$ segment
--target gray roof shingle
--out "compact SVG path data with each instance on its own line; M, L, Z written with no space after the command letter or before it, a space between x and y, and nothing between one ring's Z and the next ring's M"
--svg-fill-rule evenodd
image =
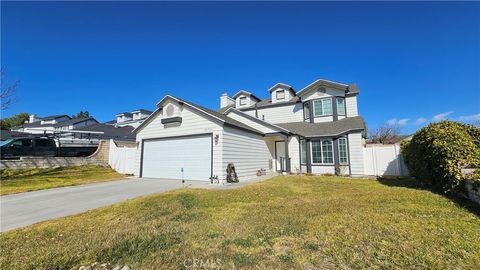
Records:
M345 133L349 131L357 130L361 130L365 129L365 126L363 118L359 116L355 117L350 117L331 122L318 123L300 122L295 122L275 124L290 131L293 133L300 135L304 137L327 136L334 136L339 135Z
M116 127L113 125L98 123L85 127L77 129L77 130L81 131L85 131L104 132L104 134L99 136L99 137L104 138L116 138L135 139L135 133L132 133L132 132L134 128L130 126L118 127Z

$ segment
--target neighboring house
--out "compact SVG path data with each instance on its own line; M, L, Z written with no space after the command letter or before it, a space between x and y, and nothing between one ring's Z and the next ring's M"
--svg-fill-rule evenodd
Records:
M31 134L20 132L8 130L0 130L0 140L3 141L14 138L23 137L27 137Z
M19 126L13 128L10 130L32 134L50 134L55 132L64 131L68 131L76 129L98 123L94 118L90 117L71 118L67 115L55 115L44 117L39 117L35 114L29 115L29 120L25 123Z
M359 92L356 85L350 85L324 80L318 80L297 92L289 85L278 83L269 89L271 98L262 100L246 90L240 91L232 98L225 94L221 96L221 108L220 113L170 95L165 96L157 105L157 109L140 125L134 130L139 151L136 161L136 175L143 177L178 179L207 180L215 176L225 180L227 164L233 163L240 180L251 178L261 169L272 171L291 173L336 173L348 175L364 175L362 132L365 128L363 120L358 114L357 99Z
M131 112L125 112L117 114L116 115L116 122L115 120L107 122L107 124L112 124L117 126L118 127L128 126L137 127L147 119L147 117L153 112L148 110L143 109L139 109Z
M132 132L134 128L131 126L117 127L113 125L105 123L97 123L77 130L83 132L77 135L76 133L76 137L85 138L111 139L127 140L134 141L135 139L135 134Z

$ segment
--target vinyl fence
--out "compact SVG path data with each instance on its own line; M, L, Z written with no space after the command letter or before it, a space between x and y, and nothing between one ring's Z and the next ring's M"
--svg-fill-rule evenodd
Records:
M127 174L134 174L134 168L135 160L137 149L136 147L120 146L117 145L114 140L110 139L109 156L109 165L115 170L120 173Z
M408 170L404 163L403 159L400 153L400 145L396 144L391 145L368 145L363 149L364 153L364 172L366 175L379 176L408 176L409 174Z

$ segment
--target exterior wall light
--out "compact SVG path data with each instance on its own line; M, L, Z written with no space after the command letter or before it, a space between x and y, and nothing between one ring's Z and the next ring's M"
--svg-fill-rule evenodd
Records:
M215 143L215 145L217 145L219 140L219 135L217 135L219 134L215 135L214 139Z

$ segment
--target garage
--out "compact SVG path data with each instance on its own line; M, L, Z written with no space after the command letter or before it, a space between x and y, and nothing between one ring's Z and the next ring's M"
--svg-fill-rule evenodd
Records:
M143 143L141 173L143 177L175 179L182 179L182 168L183 170L183 179L190 180L201 180L208 181L212 174L212 134L196 135L192 136L176 137L153 139L145 139Z

